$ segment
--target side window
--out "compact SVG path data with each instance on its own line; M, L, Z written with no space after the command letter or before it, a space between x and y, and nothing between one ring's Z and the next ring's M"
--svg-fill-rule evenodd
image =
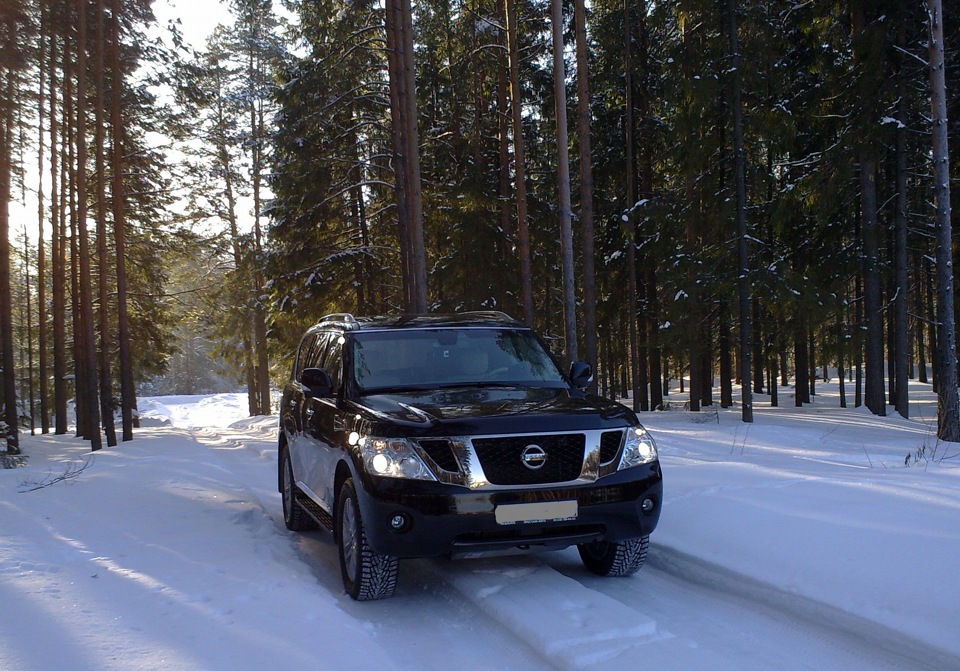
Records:
M324 367L331 377L333 394L337 394L340 388L343 368L342 359L343 344L345 341L342 335L338 334L332 334L329 346L327 350Z
M314 343L309 352L306 367L313 368L320 368L324 367L324 359L330 338L330 334L326 333L318 333Z
M308 361L310 357L310 349L315 345L317 338L317 334L309 334L302 339L294 367L294 379L299 380L303 370L308 367Z

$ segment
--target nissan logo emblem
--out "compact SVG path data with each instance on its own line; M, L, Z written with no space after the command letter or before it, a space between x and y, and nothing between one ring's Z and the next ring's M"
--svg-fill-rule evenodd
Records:
M534 443L524 448L521 455L521 460L526 467L532 470L537 470L543 467L547 459L547 455L544 449Z

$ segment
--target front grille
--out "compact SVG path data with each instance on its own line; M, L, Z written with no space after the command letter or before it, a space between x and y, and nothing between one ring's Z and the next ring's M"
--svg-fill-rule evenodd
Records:
M455 473L459 472L459 466L451 448L450 441L443 439L432 439L426 440L422 439L417 441L420 446L429 457L435 462L437 466L445 471Z
M495 485L532 485L575 480L580 476L584 461L585 438L584 434L550 434L552 435L475 438L472 442L487 481ZM525 448L532 445L539 446L546 454L546 459L540 469L532 469L525 465L522 456Z
M611 462L615 459L619 452L623 436L623 430L607 431L601 434L600 447L600 464L607 464Z

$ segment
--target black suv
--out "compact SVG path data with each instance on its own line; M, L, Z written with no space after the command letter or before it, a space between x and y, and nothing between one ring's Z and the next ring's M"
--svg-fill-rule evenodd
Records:
M601 575L629 575L641 567L660 514L662 478L655 442L627 407L581 391L593 379L589 364L573 363L569 376L563 375L544 344L531 329L501 313L479 312L454 315L358 318L348 314L330 315L305 332L282 400L279 441L279 485L287 528L297 531L326 526L335 532L345 590L357 601L390 597L397 583L398 558L480 554L501 551L557 549L576 544L586 568Z

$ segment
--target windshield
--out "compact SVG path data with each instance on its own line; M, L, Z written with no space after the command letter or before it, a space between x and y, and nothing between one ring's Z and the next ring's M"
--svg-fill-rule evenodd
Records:
M353 356L354 376L361 393L386 390L419 389L461 386L497 386L502 385L562 388L568 386L557 366L536 337L530 331L488 328L442 328L426 330L400 330L357 333L353 340Z

